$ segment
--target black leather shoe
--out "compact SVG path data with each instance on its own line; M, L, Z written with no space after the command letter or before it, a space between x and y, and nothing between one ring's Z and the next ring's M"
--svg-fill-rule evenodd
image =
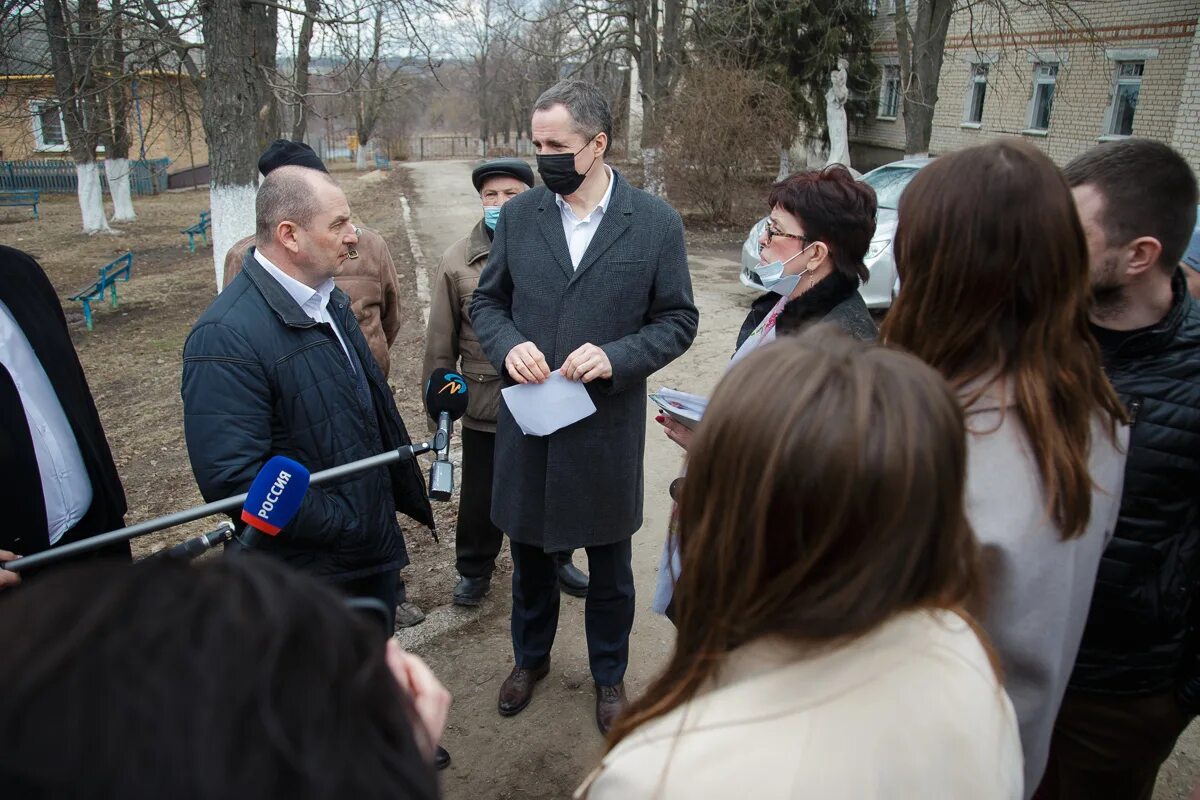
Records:
M490 577L472 577L460 576L460 579L454 590L453 601L455 605L470 607L479 606L483 598L490 591Z
M533 669L527 669L515 667L503 683L500 690L498 705L499 711L502 716L514 716L525 708L531 701L535 684L546 676L549 670L549 657L540 666Z
M626 707L626 696L623 682L613 686L606 686L596 685L596 722L601 733L606 737L617 717Z
M443 770L450 764L451 760L450 754L443 747L439 745L436 750L434 764L436 770Z
M589 579L587 574L578 569L568 557L556 565L556 571L561 591L575 597L586 597L589 584Z

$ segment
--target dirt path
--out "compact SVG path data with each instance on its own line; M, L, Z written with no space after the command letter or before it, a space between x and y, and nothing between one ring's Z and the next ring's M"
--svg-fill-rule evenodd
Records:
M593 721L593 692L583 632L583 601L564 596L550 676L539 686L533 703L516 718L502 719L496 711L497 691L513 662L509 637L510 589L508 570L502 571L482 609L473 613L451 608L433 610L430 620L442 635L434 637L418 628L401 634L407 645L423 655L454 694L455 701L445 742L455 761L443 775L446 798L566 798L598 760L602 741ZM680 451L662 435L648 410L645 527L634 537L633 560L639 606L632 635L627 688L637 694L662 663L672 644L672 627L648 609L669 508L666 489L680 467ZM720 377L750 298L736 281L735 247L729 253L693 252L690 259L701 316L701 332L689 353L650 380L654 388L661 384L706 394ZM468 162L426 162L408 165L417 196L412 219L430 270L436 265L436 254L467 231L478 215L478 200L471 190ZM585 554L577 553L577 563L585 567Z

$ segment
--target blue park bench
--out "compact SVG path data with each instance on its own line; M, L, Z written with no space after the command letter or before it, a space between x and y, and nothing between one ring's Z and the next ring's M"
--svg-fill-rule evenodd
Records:
M374 156L374 162L377 169L385 170L390 168L390 158L385 154L376 153Z
M32 209L34 219L39 219L38 205L40 200L40 192L36 190L22 189L18 190L0 190L0 206L17 207L28 207Z
M112 262L100 268L98 272L98 278L94 283L69 298L73 301L81 301L83 308L86 326L89 331L93 329L91 302L104 300L106 291L110 291L112 308L118 308L118 299L116 283L119 279L126 282L130 280L133 261L133 252L127 252Z
M205 246L208 246L207 232L211 223L210 212L206 210L200 213L200 221L196 224L180 231L188 236L188 243L189 251L195 253L195 237L198 235L202 236Z

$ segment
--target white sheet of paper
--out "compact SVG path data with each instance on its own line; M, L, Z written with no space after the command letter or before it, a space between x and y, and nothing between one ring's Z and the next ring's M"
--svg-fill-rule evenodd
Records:
M649 399L657 405L663 412L690 429L694 429L701 419L706 409L708 401L707 397L687 393L663 387L657 392L650 394Z
M583 383L569 380L556 370L546 381L540 384L519 384L502 389L502 395L507 407L524 434L536 436L545 436L596 413L596 408Z

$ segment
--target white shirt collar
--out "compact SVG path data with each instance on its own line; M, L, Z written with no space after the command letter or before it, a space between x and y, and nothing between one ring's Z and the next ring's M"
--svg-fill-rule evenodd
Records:
M274 264L255 247L254 256L257 262L280 284L303 310L307 311L316 298L316 310L323 310L328 304L335 283L332 278L328 279L315 289L297 280L284 272Z
M599 216L603 216L610 202L615 182L611 168L607 164L603 164L608 181L606 190L598 205L584 218L578 221L582 222L591 219L594 215ZM569 214L571 218L578 219L570 205L561 195L555 194L555 199L557 204L564 213Z

